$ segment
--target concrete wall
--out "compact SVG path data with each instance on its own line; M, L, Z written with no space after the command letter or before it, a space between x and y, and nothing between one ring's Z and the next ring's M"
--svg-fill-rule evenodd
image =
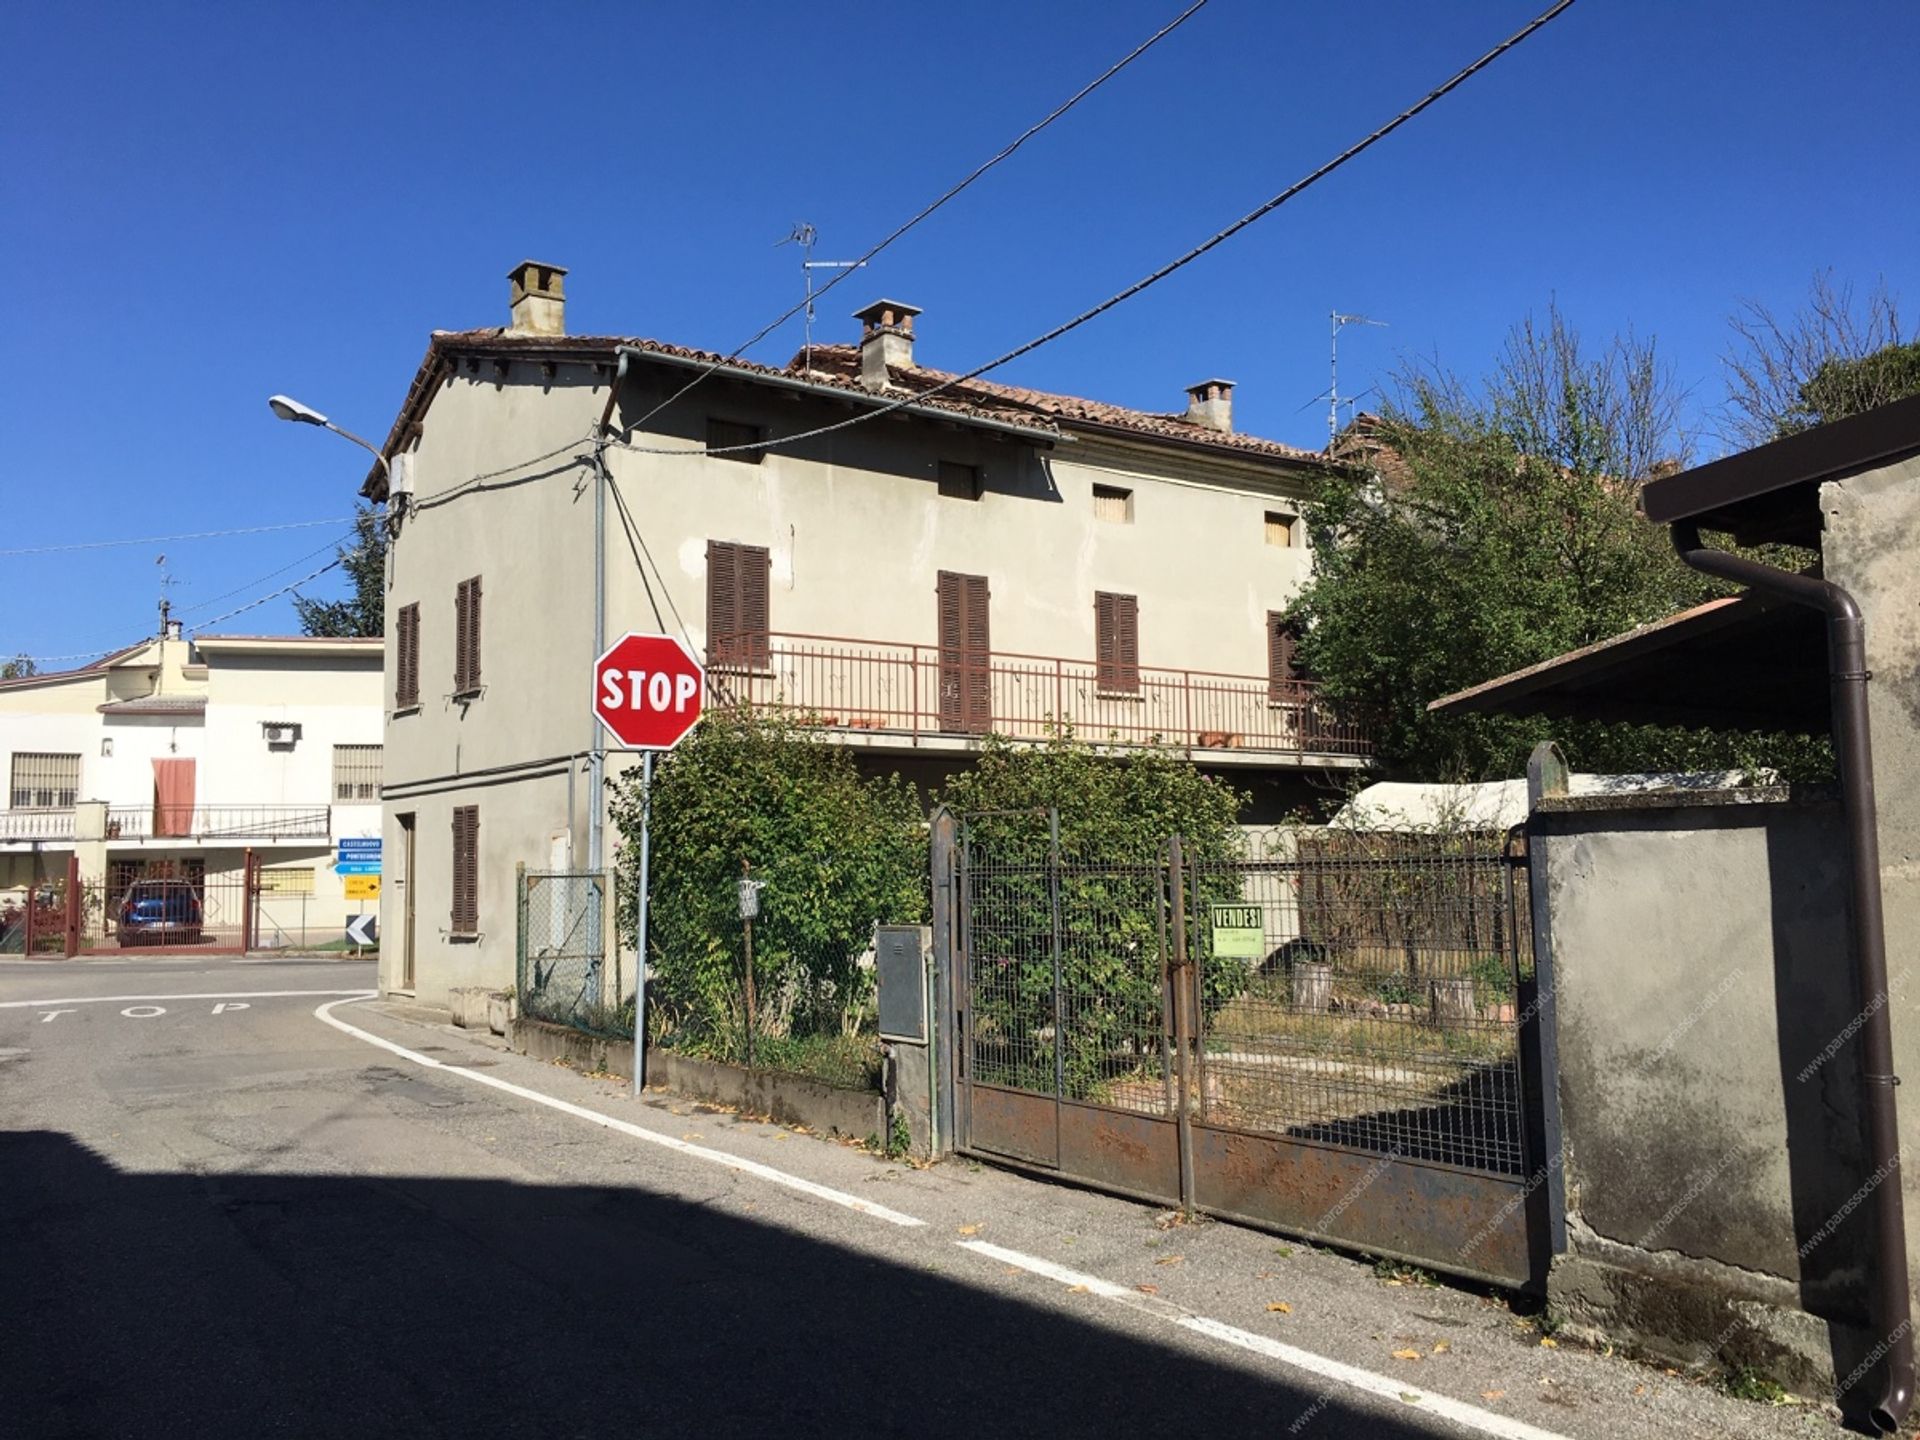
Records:
M637 535L608 503L606 633L683 629L697 651L705 646L706 543L718 539L766 546L772 554L770 624L777 631L929 645L937 639L936 572L946 569L989 576L994 650L1093 660L1095 591L1138 596L1142 664L1265 676L1265 612L1285 606L1308 576L1308 551L1267 544L1266 512L1298 513L1303 472L1238 458L1090 438L1043 453L1028 442L903 416L817 438L751 465L721 458L607 450L608 467ZM512 983L514 864L545 865L558 829L584 864L589 810L582 760L598 739L588 706L593 649L592 471L577 458L606 404L611 366L521 361L462 366L435 394L414 452L415 505L391 549L388 621L408 603L420 605L420 706L388 717L386 747L388 855L397 855L399 813L416 815L414 994L436 1004L450 987ZM702 448L709 414L786 434L848 418L845 406L714 380L628 437L636 447ZM447 938L452 807L481 807L481 941ZM463 702L452 699L456 586L476 574L483 580L482 693ZM639 364L615 415L634 422L686 383L689 372ZM389 885L382 894L383 986L402 989L395 939L404 923L405 892ZM935 480L941 460L979 466L985 494L977 501L939 496ZM1131 524L1095 520L1091 490L1097 482L1133 490ZM568 453L503 474L489 473L547 449ZM569 808L565 775L571 767L578 783ZM385 703L394 705L391 646ZM637 762L612 756L610 776Z
M1865 1209L1837 1221L1870 1173L1860 1124L1855 1049L1836 1044L1860 1009L1848 956L1843 837L1837 805L1786 801L1727 804L1600 798L1552 801L1534 818L1533 863L1546 869L1569 1248L1554 1264L1549 1293L1570 1323L1674 1362L1757 1366L1810 1393L1849 1372L1864 1351Z

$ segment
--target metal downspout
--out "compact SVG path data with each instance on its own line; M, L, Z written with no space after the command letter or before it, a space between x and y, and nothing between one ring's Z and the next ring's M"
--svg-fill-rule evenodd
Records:
M1906 1238L1904 1225L1893 1062L1868 699L1863 619L1857 601L1840 585L1815 576L1790 573L1702 543L1697 523L1675 522L1670 533L1679 557L1690 567L1817 610L1826 615L1832 700L1832 736L1839 768L1848 848L1850 905L1854 924L1854 960L1864 1017L1861 1092L1873 1168L1869 1194L1876 1250L1869 1287L1869 1320L1877 1345L1887 1346L1887 1371L1879 1397L1870 1408L1870 1420L1885 1433L1896 1431L1912 1405L1914 1370Z

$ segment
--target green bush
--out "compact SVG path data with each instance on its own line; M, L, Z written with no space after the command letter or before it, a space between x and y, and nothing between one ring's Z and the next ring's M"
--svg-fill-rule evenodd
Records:
M923 923L926 906L926 835L916 795L897 777L873 780L860 774L849 753L812 729L734 708L709 712L689 738L656 765L653 798L648 961L649 1039L713 1058L741 1061L747 1052L742 923L737 912L743 859L763 886L754 931L755 1039L767 1056L785 1052L794 1037L857 1035L872 1026L873 974L858 964L877 923ZM613 784L612 817L625 839L620 855L622 929L630 942L635 928L641 778L636 770Z
M1240 856L1242 795L1174 754L1156 749L1105 751L1060 732L1040 747L1019 747L990 737L975 768L952 779L942 797L966 825L972 892L971 945L976 1056L981 1078L1020 1087L1052 1091L1056 1021L1065 1095L1085 1099L1129 1072L1152 1072L1163 1029L1160 945L1166 840L1177 833L1198 879L1189 901L1199 908L1240 899L1240 877L1231 867L1207 868ZM1209 1015L1244 990L1250 970L1240 962L1213 962L1204 949L1209 927L1194 925L1195 960L1204 976L1203 1005ZM1056 1017L1053 977L1053 897L1049 866L1049 809L1058 811L1062 1004Z

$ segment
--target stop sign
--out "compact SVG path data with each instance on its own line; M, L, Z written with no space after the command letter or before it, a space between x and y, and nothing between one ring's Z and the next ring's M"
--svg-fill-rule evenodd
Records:
M614 643L597 661L594 668L594 711L606 729L626 747L643 750L669 750L694 726L702 712L705 683L703 666L679 639L666 635L629 633Z

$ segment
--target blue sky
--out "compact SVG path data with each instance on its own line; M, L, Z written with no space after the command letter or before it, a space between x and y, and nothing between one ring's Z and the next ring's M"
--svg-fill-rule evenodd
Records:
M274 421L263 399L286 390L371 438L383 436L432 329L504 323L508 267L526 255L568 265L569 328L732 349L799 296L798 253L773 244L801 219L818 226L822 259L859 252L1180 10L1179 0L1058 0L928 4L229 4L16 4L0 15L0 123L12 142L0 182L0 263L8 280L0 343L0 549L346 517L365 457L331 435ZM1480 373L1511 322L1555 299L1591 341L1625 329L1655 337L1711 429L1730 312L1745 298L1790 310L1820 267L1866 288L1879 278L1920 309L1920 132L1911 90L1920 8L1903 2L1581 0L1566 16L1379 147L1175 278L996 377L1152 409L1177 409L1183 385L1216 374L1238 379L1237 426L1308 446L1324 440L1329 309L1388 320L1343 340L1342 391L1361 390L1409 355ZM1320 164L1544 7L1545 0L1323 4L1214 0L1185 27L823 302L819 338L850 339L849 311L881 293L918 304L921 362L964 370L1103 298ZM190 628L321 564L333 530L315 527L230 538L1 559L0 653L100 651L151 631L161 552ZM277 599L215 628L292 630L291 606ZM799 346L798 321L752 353L777 363Z

